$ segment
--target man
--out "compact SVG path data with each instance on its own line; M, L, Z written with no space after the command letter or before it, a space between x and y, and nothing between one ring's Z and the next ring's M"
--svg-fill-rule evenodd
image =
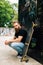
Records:
M5 42L6 45L8 45L14 49L18 52L18 55L22 55L23 50L25 42L26 42L27 35L27 31L23 29L22 28L22 27L19 22L15 21L13 22L13 26L15 29L15 37L13 39L7 40Z

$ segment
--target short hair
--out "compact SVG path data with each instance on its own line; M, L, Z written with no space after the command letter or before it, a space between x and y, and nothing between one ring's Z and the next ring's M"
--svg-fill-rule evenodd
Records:
M13 23L18 23L18 20L14 20Z
M13 24L16 23L20 24L21 26L21 24L18 20L14 20L13 23Z

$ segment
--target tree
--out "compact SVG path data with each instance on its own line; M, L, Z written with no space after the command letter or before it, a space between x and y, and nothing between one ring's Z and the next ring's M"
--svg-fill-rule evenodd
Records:
M13 17L14 17L16 12L15 11L10 3L6 0L0 0L0 27L3 27L7 25L8 27L12 27L11 21Z
M19 4L16 3L12 4L12 8L14 9L15 16L13 17L12 21L15 20L19 19L18 18L18 5Z

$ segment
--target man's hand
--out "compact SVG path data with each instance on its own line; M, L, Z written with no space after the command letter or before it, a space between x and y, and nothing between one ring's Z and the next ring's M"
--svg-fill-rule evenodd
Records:
M6 40L5 43L5 45L7 45L11 42Z
M16 42L21 42L21 41L23 37L24 36L18 36L18 38L7 40L5 41L5 45L8 45L9 43Z
M13 38L9 40L5 40L5 45L7 45L12 42L12 40L16 37Z

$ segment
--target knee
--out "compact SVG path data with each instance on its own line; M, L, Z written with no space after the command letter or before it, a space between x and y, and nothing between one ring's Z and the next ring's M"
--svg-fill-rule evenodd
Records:
M13 47L15 47L17 45L13 43L12 42L10 46Z

